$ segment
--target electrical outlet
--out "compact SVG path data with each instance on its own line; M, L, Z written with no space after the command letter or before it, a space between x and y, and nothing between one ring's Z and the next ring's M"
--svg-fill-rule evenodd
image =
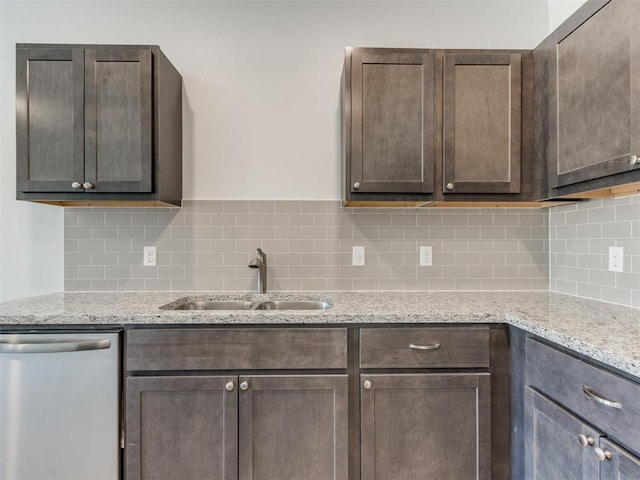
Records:
M622 272L623 270L623 247L609 247L609 271Z
M143 250L143 265L146 266L156 266L156 247L154 246L145 246Z
M421 246L420 249L420 266L432 266L433 264L433 258L432 247L430 246Z
M352 256L352 265L355 266L364 266L365 264L365 247L363 246L355 246L353 247Z

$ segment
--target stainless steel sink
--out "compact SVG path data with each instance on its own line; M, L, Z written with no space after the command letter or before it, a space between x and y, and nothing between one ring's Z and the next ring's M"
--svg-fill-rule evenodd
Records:
M195 300L181 301L179 300L159 308L167 310L270 310L324 310L332 307L332 304L323 300L257 300L253 301L245 300Z
M247 301L237 301L217 300L215 301L192 301L178 304L167 309L180 310L250 310L255 302Z
M299 301L267 301L259 302L255 307L256 310L322 310L331 308L331 305L327 302L316 300L303 300Z

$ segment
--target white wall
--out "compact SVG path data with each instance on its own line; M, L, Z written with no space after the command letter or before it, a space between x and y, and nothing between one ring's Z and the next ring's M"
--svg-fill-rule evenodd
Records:
M44 2L0 0L0 136L0 171L2 191L0 195L0 224L2 231L0 258L0 301L63 288L63 209L15 202L15 122L14 118L15 42L159 44L184 77L184 198L189 199L340 199L340 77L345 46L484 48L533 48L547 35L549 22L547 0L453 0L413 2L284 1L280 2L165 1L161 2L48 1Z
M549 4L549 32L552 32L574 12L588 0L548 0Z
M0 301L59 290L63 289L63 209L48 206L27 204L15 201L15 38L16 30L13 29L11 8L9 4L0 3L0 216Z

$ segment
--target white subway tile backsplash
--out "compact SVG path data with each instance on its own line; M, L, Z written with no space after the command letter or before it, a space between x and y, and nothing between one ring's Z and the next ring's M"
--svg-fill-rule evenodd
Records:
M249 201L240 200L238 201L223 201L223 211L226 213L249 213Z
M104 221L104 225L128 226L132 225L132 213L113 212L111 213L107 213L103 214Z
M556 226L561 226L566 224L570 225L574 225L587 224L589 221L589 217L588 210L582 209L583 210L578 210L566 212L566 217L555 220Z
M361 234L364 238L386 240L400 240L404 239L404 232L402 228L390 227L370 227L369 230L365 230L361 229ZM354 238L356 238L356 231L354 228ZM433 236L429 238L444 238L442 237L433 237ZM430 233L433 234L433 233L430 229Z
M252 213L248 214L236 214L236 225L241 226L258 227L263 225L263 215L256 213Z
M259 246L268 254L269 264L268 288L282 290L357 290L544 289L548 288L549 225L548 210L510 209L459 209L443 210L343 209L339 202L327 201L185 201L181 209L114 208L110 209L66 209L65 214L65 289L70 290L253 290L256 286L256 273L246 266ZM157 246L157 267L142 267L142 248L147 245ZM366 267L351 267L351 247L363 245L366 250ZM434 254L434 266L418 267L419 246L432 246ZM566 248L567 240L551 242L551 246ZM571 205L566 212L576 212ZM555 228L568 226L561 222Z
M65 239L91 239L91 227L85 227L87 226L79 227L65 227Z
M138 213L136 212L131 214L131 224L139 226L153 226L158 225L159 219L159 214L155 213L148 213L146 212L142 213Z
M118 291L118 280L112 279L93 279L89 282L91 282L89 290L94 291Z
M143 226L118 226L118 239L145 239L145 230Z
M596 199L569 206L558 207L550 209L550 282L550 288L556 291L631 306L638 306L636 302L640 291L640 271L634 271L637 265L640 269L640 195L615 199ZM624 248L624 272L612 272L608 270L608 249L612 246L620 246ZM573 228L577 230L573 237Z
M588 209L588 213L589 223L601 223L609 221L615 220L615 206L602 206L604 207L590 208ZM601 203L601 200L597 200L596 202ZM589 206L589 203L584 204Z
M602 237L606 239L614 239L627 238L631 237L631 232L632 230L630 221L619 221L617 222L610 222L602 224Z
M89 252L93 253L98 252L105 252L105 240L77 240L77 252Z
M109 279L124 279L133 278L132 273L132 266L106 266L101 268L105 269L104 270L104 278ZM89 278L98 278L93 276Z
M603 286L602 289L602 300L607 302L625 305L631 305L632 291L618 288Z

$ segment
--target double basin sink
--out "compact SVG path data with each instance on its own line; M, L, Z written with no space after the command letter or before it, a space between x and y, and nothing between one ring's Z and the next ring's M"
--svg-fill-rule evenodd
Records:
M253 310L257 311L272 310L323 310L333 307L332 303L327 299L218 299L202 299L186 297L175 301L159 308L166 310L243 310L248 311Z

